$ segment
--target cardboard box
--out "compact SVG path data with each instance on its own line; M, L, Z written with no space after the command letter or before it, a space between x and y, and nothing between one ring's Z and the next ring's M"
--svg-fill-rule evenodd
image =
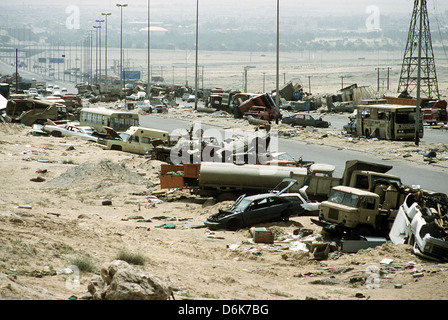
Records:
M270 244L274 243L274 234L273 232L268 230L265 228L251 228L251 232L255 243L266 243Z

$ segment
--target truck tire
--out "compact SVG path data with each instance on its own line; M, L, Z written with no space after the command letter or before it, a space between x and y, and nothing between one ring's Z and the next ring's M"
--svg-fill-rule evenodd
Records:
M290 217L292 213L291 210L286 210L282 212L281 215L281 220L287 222L285 221L289 221L289 217Z

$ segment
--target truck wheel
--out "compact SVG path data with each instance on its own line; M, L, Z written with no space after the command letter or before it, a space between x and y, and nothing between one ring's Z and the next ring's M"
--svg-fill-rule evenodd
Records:
M289 217L290 217L292 213L290 210L286 210L282 212L281 215L281 220L284 221L289 221Z
M241 224L239 220L235 219L232 219L227 222L226 229L230 230L231 231L235 231L241 228Z

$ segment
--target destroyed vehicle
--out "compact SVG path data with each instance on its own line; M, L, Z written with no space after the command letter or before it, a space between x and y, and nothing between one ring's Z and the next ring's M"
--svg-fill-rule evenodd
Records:
M323 227L324 230L339 236L351 239L358 239L362 236L384 236L389 230L390 219L394 218L394 210L386 208L393 208L394 197L397 193L396 189L392 187L388 188L384 203L380 204L380 196L376 193L345 186L337 186L333 188L327 201L323 201L320 207L319 220L311 219L312 222Z
M49 119L54 121L59 120L63 120L72 118L72 115L68 113L65 105L55 103L51 101L47 101L34 99L28 99L24 100L9 100L6 107L6 113L5 118L7 122L14 123L21 123L27 126L31 126L34 124L42 124Z
M318 215L320 208L320 203L316 201L310 201L306 193L306 191L309 186L303 186L299 191L299 193L284 193L279 196L286 199L287 199L295 204L299 209L297 215Z
M357 120L355 119L350 119L349 123L348 123L343 126L343 130L349 134L356 134L356 124Z
M196 97L194 96L196 95L189 95L189 96L186 101L187 102L195 102Z
M296 205L296 203L286 198L280 196L298 182L293 179L284 179L282 183L287 182L288 184L285 188L278 192L270 191L272 192L250 196L241 195L228 210L224 210L220 209L218 213L212 215L205 221L205 225L212 230L222 229L233 230L237 230L246 227L250 227L262 223L273 221L288 221L290 216L294 215L298 215L302 208Z
M295 160L289 153L285 152L278 152L274 153L268 154L269 160L262 164L267 165L289 166L296 167L308 167L315 163L313 162L315 161L304 161L300 156L299 160Z
M310 114L302 113L297 113L290 116L284 116L282 119L282 123L289 124L293 126L297 126L308 127L308 126L320 128L328 128L331 124L331 123L322 119L323 115L316 117Z
M57 125L54 123L49 124L42 125L42 131L46 132L52 136L56 137L60 137L75 136L83 139L88 141L97 142L98 140L98 135L94 129L94 128L86 126L76 126L68 124L61 125Z
M447 221L448 199L446 195L438 193L434 194L425 194L421 192L408 194L403 203L400 207L390 232L389 237L394 244L407 244L412 245L416 255L432 260L448 261L448 226Z
M171 145L171 141L169 133L166 131L132 126L127 131L118 133L115 132L115 139L105 139L101 138L97 140L104 150L113 150L126 152L143 155L149 154L153 151L154 147L152 143L153 140L161 140L168 145ZM108 129L112 132L114 130Z

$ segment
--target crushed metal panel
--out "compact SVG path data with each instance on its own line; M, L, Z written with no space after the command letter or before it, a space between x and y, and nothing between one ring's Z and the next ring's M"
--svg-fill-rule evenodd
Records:
M355 253L362 249L373 248L381 245L387 242L387 238L377 237L365 237L364 236L365 240L342 240L341 244L342 246L342 252L351 253Z

